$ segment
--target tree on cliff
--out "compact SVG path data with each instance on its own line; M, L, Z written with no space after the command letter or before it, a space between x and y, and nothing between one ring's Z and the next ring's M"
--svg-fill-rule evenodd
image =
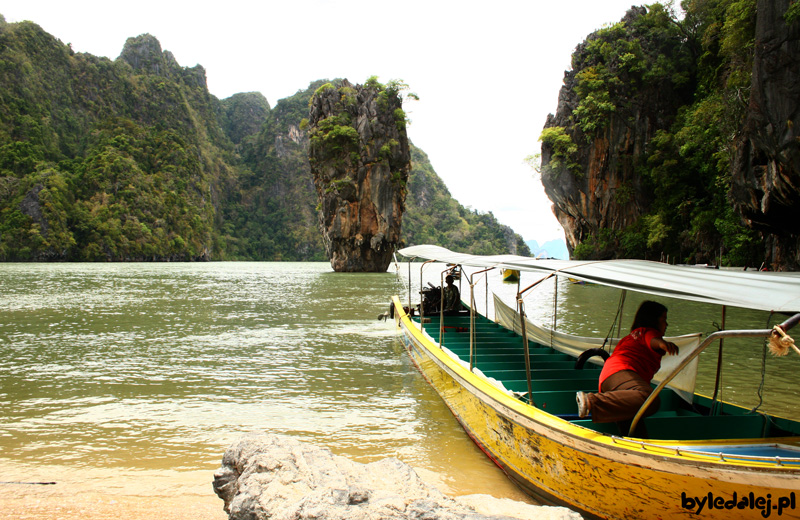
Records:
M572 69L566 73L556 116L549 116L542 135L542 182L554 205L557 217L567 231L568 245L576 258L642 257L659 259L664 257L687 262L710 262L720 255L723 263L759 265L768 255L752 224L746 227L740 211L732 209L748 203L735 194L737 140L752 109L748 104L752 81L757 18L769 18L768 9L756 9L756 0L694 0L684 2L685 16L680 20L666 7L659 4L631 9L619 23L591 34L573 53ZM797 260L777 263L784 267L797 265ZM792 33L783 19L778 23ZM796 76L784 86L798 82Z
M207 259L214 248L215 211L211 184L231 173L224 161L211 159L227 155L230 144L214 121L214 101L205 88L205 73L202 67L181 68L150 34L128 39L118 61L76 53L32 23L6 24L0 24L0 85L0 225L0 259L29 260L86 260Z

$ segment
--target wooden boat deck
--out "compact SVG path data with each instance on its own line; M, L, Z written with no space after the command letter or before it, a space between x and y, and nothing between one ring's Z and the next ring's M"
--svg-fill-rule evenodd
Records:
M694 404L687 403L668 387L661 393L659 412L643 420L646 431L656 433L659 439L684 440L721 439L751 439L800 435L800 428L795 422L750 413L745 409L724 403L718 415L709 415L708 399L696 395ZM597 392L601 367L588 362L582 369L575 369L576 358L529 340L532 398L536 407L570 422L598 432L613 435L628 435L614 423L594 423L589 419L580 419L577 414L576 391ZM506 389L514 392L521 401L528 403L528 390L522 337L481 316L475 316L475 335L474 366L486 376L500 381ZM470 319L468 315L444 316L442 345L455 354L464 362L470 363ZM424 329L437 343L440 336L440 316L424 316Z

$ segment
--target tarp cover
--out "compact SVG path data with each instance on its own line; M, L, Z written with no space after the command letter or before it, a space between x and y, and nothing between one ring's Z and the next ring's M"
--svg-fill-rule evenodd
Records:
M408 258L415 258L465 266L487 268L517 269L523 272L538 272L542 276L566 276L580 280L654 295L728 306L778 312L800 312L800 273L783 273L722 270L674 265L642 260L575 261L553 260L542 260L514 255L502 255L488 256L457 253L438 246L422 245L402 249L398 252Z
M606 341L600 338L581 337L547 329L537 325L526 318L526 335L528 339L571 355L577 358L583 352L589 349L603 347L605 342L606 349L611 352L619 340L615 338ZM653 380L659 383L672 373L679 364L699 345L701 338L701 333L664 338L673 342L679 347L679 354L675 356L663 356L661 364L661 368L655 375ZM695 357L668 385L685 400L691 403L693 399L699 357ZM521 334L522 330L518 312L503 302L498 296L494 294L494 304L496 321L503 326ZM592 357L589 362L599 364L601 360Z

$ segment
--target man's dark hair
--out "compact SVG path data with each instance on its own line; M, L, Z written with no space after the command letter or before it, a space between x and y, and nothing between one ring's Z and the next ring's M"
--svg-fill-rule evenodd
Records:
M666 306L654 301L643 301L636 313L631 330L632 331L638 328L646 327L659 329L659 319L667 310Z

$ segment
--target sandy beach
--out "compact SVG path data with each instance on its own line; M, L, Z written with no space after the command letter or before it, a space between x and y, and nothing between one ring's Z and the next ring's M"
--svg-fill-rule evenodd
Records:
M98 494L83 494L67 497L41 496L36 492L10 498L6 497L8 489L4 484L3 497L0 501L0 508L5 518L13 518L17 520L131 520L160 519L183 520L224 520L228 518L222 509L222 502L216 496L208 497L187 496L170 498L119 496L110 497Z
M141 520L149 519L196 520L226 520L228 515L223 511L223 502L212 492L213 469L206 471L121 471L95 468L79 469L55 466L34 466L0 463L0 509L3 517L18 520Z

